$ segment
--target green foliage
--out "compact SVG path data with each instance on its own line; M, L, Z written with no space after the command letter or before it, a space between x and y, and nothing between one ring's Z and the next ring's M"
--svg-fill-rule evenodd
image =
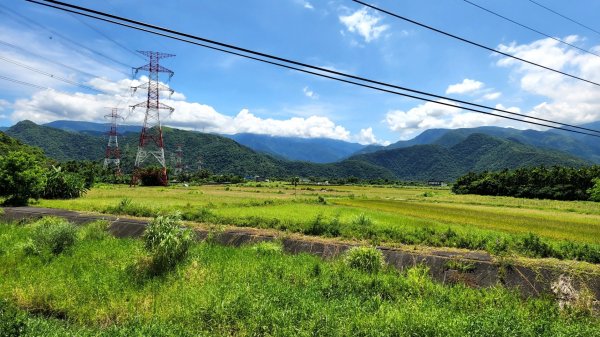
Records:
M69 199L78 198L85 194L88 190L85 180L79 175L63 171L61 167L52 166L46 175L47 179L46 185L42 196L47 199Z
M401 272L390 269L369 273L347 267L342 261L326 261L308 254L293 255L267 252L259 254L253 246L236 248L210 244L193 244L190 250L189 262L163 277L148 279L142 284L130 275L128 265L144 256L141 240L109 238L105 240L85 241L73 247L72 253L49 263L40 263L39 259L8 254L0 256L0 271L5 272L0 283L0 296L30 312L17 311L16 315L25 323L25 336L67 336L90 337L137 336L399 336L429 336L460 337L464 336L533 337L569 336L576 337L600 337L599 319L588 312L560 311L551 297L522 298L519 294L500 287L474 289L461 285L448 286L432 281L425 268L411 268ZM25 240L30 230L27 226L0 225L0 245L11 250Z
M11 303L4 299L0 299L0 337L17 337L26 335L27 320L25 315L21 312Z
M38 156L21 151L13 151L4 156L0 156L0 196L8 197L4 204L16 206L27 205L29 198L39 198L43 192L46 180L41 160Z
M364 272L371 273L376 273L380 271L385 265L384 257L381 251L373 247L353 247L347 251L344 258L344 262L351 268L359 270Z
M578 168L572 168L556 166L549 168L541 166L539 167L522 168L511 171L507 170L496 172L469 173L459 178L453 186L452 191L458 194L472 194L546 199L563 200L589 200L594 192L594 182L600 175L600 166L594 166Z
M334 237L340 236L341 232L341 225L338 218L334 218L330 221L325 220L321 214L318 214L313 220L309 222L308 226L303 230L303 233L309 235L316 235Z
M108 222L103 220L99 220L87 224L80 230L80 234L83 240L101 240L105 239L109 237L108 228Z
M355 217L352 221L352 224L359 227L368 227L373 225L373 220L364 213L360 213L359 215Z
M121 214L142 217L150 217L154 216L158 213L150 208L133 202L131 198L126 197L122 198L116 206L109 206L104 210L106 213L117 214Z
M183 229L179 214L165 216L159 216L152 220L147 227L143 237L146 251L149 253L152 260L152 271L157 274L161 274L174 268L180 262L186 258L188 251L194 240L193 232L189 229Z
M264 241L251 246L253 250L257 252L257 253L261 255L265 255L282 254L283 252L283 247L281 243L270 241Z
M594 184L594 186L588 190L588 192L590 195L590 200L600 202L600 178L597 178L593 180Z
M30 239L24 248L25 252L30 255L56 255L60 254L74 245L77 239L77 228L66 220L54 217L45 217L33 224L34 228Z

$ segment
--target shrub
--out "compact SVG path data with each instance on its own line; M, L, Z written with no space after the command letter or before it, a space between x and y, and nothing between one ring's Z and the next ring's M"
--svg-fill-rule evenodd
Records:
M376 273L384 267L385 263L382 252L373 247L352 247L346 254L344 260L347 266L351 268L363 271L369 273Z
M154 274L160 274L172 269L180 262L186 258L188 251L194 240L193 233L190 229L183 229L179 214L165 216L159 216L152 220L147 227L143 237L145 244L145 248L151 257L153 270Z
M593 180L594 184L594 186L587 191L590 195L590 200L600 202L600 178L598 178Z
M167 183L162 180L162 168L152 167L140 169L139 173L140 181L142 186L163 186Z
M27 205L29 198L39 198L43 191L46 183L46 179L40 159L35 155L19 151L13 151L4 156L0 156L0 196L8 198L4 203L8 205L18 206Z
M85 226L81 231L83 235L81 235L84 240L103 240L109 236L108 230L107 232L108 226L108 222L103 220L99 220L90 223Z
M252 250L256 252L261 255L275 255L283 253L283 248L281 244L277 242L269 241L263 241L252 246Z
M336 237L341 234L340 229L340 223L338 218L333 218L330 222L326 222L321 214L319 214L309 223L307 228L303 230L303 233L309 235L322 235Z
M24 335L26 330L26 318L23 313L19 312L17 308L6 300L0 298L0 337L16 337Z
M363 213L360 214L352 220L352 224L363 227L371 226L373 223L372 219L367 216Z
M43 193L43 197L49 199L71 199L80 197L88 191L85 179L77 174L73 173L64 172L61 167L53 167L47 172L47 182Z
M527 255L531 257L542 258L554 256L556 255L551 246L545 242L541 240L541 238L533 233L529 233L529 234L521 239L517 244L522 253Z
M29 242L25 245L24 249L26 254L39 255L51 254L56 255L60 254L75 244L77 237L77 230L75 226L63 219L54 217L45 217L35 223L33 232Z

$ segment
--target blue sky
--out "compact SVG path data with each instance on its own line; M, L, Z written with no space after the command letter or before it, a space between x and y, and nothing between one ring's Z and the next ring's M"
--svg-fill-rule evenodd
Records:
M364 143L386 143L413 137L428 128L494 125L527 128L532 126L378 92L279 68L132 30L67 14L23 1L1 2L0 14L0 76L54 89L53 91L25 86L0 79L0 126L7 126L25 118L40 123L61 119L101 121L111 106L125 107L144 99L130 96L129 87L138 83L125 75L146 62L106 38L104 34L130 50L154 50L176 54L175 58L165 60L163 65L176 72L169 84L177 93L166 102L176 109L172 116L163 118L163 124L207 132L224 133L249 132L285 136L326 137ZM268 53L425 91L570 123L585 123L600 120L600 88L518 63L370 10L347 0L154 1L80 0L77 4ZM600 83L600 58L565 46L490 15L461 0L378 0L372 4L478 42ZM557 16L525 0L471 1L551 35L600 54L600 35ZM595 16L600 10L600 1L575 1L539 0L542 4L600 30ZM99 93L63 82L16 65L14 61L59 77L83 83L103 91ZM144 113L138 110L128 113L127 124L140 124ZM17 18L4 8L20 14L50 30ZM120 64L102 57L98 53L105 54ZM74 45L62 36L79 43Z

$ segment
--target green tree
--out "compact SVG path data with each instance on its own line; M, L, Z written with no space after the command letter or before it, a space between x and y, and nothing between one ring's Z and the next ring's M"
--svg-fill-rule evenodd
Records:
M588 192L590 195L590 200L600 202L600 178L597 178L593 180L594 182L594 186L588 190Z
M44 190L46 182L45 172L40 158L32 154L20 151L12 151L4 156L0 156L0 196L7 198L4 203L6 205L12 205L16 206L27 205L29 198L39 198Z

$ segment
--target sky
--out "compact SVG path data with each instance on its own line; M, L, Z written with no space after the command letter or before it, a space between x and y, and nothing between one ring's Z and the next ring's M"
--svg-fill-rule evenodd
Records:
M145 99L141 90L132 95L131 88L147 80L142 71L133 78L132 69L147 62L136 50L158 51L177 55L160 61L162 65L174 71L173 78L162 78L175 92L172 96L164 95L162 102L175 108L171 115L161 115L163 125L218 134L250 133L310 138L323 137L367 144L387 144L411 138L429 128L455 128L491 125L525 129L535 126L367 89L280 68L157 36L73 15L20 0L0 0L0 126L9 126L26 119L39 123L63 120L106 122L105 115L114 107L123 108L124 124L142 125L144 110L127 108ZM150 0L77 0L76 4L254 50L402 86L570 124L582 124L600 120L600 87L551 72L474 47L364 7L349 0L183 0L170 2ZM398 14L510 54L593 81L600 82L600 57L571 47L498 18L462 0L378 0L370 3ZM600 34L556 15L526 0L469 0L474 3L576 46L600 55ZM536 0L542 4L600 32L596 14L600 12L600 2L589 0L568 1Z

